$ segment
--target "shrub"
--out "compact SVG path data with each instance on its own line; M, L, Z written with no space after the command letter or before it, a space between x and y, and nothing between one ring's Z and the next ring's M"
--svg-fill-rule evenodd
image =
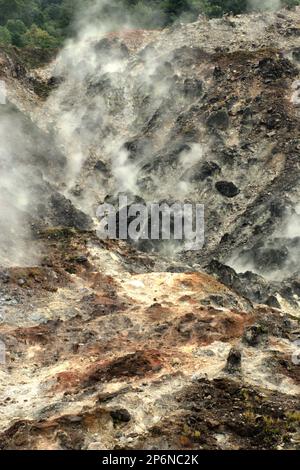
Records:
M42 48L54 48L58 46L58 41L55 37L51 36L48 32L40 28L35 25L32 25L30 29L23 35L23 39L25 44L30 46Z
M9 30L5 27L4 26L0 26L0 44L3 45L11 44L12 40L11 34Z

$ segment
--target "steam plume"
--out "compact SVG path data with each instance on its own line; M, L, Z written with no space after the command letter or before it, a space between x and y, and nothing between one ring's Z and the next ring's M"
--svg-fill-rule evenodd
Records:
M271 11L275 11L280 8L281 8L282 4L282 0L249 0L249 5L251 9L262 11L268 10Z

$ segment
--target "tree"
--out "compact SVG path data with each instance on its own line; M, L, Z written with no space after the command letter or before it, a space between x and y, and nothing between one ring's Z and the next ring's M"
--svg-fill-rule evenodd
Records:
M3 45L11 44L11 41L12 39L10 31L5 27L4 26L0 26L0 44Z
M230 13L235 15L240 14L247 11L248 4L248 0L205 0L204 6L204 10L207 15L211 17L220 17L226 13Z
M44 22L45 18L44 17L44 11L41 9L39 0L22 0L23 2L21 9L20 15L19 16L25 24L29 28L33 23L39 25L37 26L42 26Z
M179 19L183 21L194 21L201 12L210 17L220 17L226 13L235 14L244 13L253 9L266 10L268 5L276 6L280 5L292 7L300 4L300 0L156 0L106 0L97 2L98 8L95 8L96 0L0 0L0 26L5 27L1 32L2 43L11 40L14 45L21 47L26 43L40 46L37 47L51 47L59 45L67 37L76 32L79 23L73 21L74 17L85 17L86 12L94 4L94 21L104 22L108 19L121 26L126 22L127 12L131 18L131 24L137 27L146 28L159 28L171 24Z
M191 7L191 2L188 0L165 0L163 3L163 9L167 15L168 19L172 21L184 13L186 13L190 11Z
M30 46L42 48L54 48L58 46L58 42L57 39L52 36L46 31L38 27L35 24L31 26L31 27L23 36L25 44Z
M3 26L4 25L8 19L13 18L20 13L20 4L19 0L0 0L0 22Z
M10 19L12 20L8 20L6 24L6 28L8 29L11 34L12 40L12 44L18 47L22 47L24 45L23 40L23 36L27 29L24 23L20 20Z

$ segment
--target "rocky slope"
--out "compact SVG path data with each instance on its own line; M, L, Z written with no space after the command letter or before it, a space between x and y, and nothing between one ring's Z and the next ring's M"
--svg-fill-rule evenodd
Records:
M3 136L0 185L5 201L0 203L2 232L0 256L0 336L6 359L0 367L0 445L2 449L182 449L299 448L300 433L299 364L298 357L300 280L298 270L300 225L298 208L299 186L299 114L300 10L243 16L176 26L163 31L131 31L86 39L83 35L68 45L55 61L46 66L28 69L16 54L0 52L0 79L6 82L9 102L1 107ZM94 217L99 202L114 201L123 192L132 200L204 203L206 214L206 243L200 253L151 244L99 240L95 234ZM17 123L18 135L11 131L10 120ZM20 197L14 198L16 188L20 188Z

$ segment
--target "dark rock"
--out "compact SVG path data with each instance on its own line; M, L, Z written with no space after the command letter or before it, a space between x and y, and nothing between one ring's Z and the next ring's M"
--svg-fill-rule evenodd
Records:
M212 161L208 161L203 163L201 162L195 165L184 174L183 177L184 180L188 180L192 182L205 181L207 178L212 176L217 173L220 173L221 169L218 164Z
M212 113L208 118L206 122L207 126L211 128L225 130L229 127L229 117L226 109L222 109Z
M220 66L216 66L214 69L213 75L215 79L217 79L222 78L225 74L221 68Z
M281 309L281 306L278 300L275 295L270 295L265 302L265 304L273 308L280 309Z
M203 91L203 84L201 80L195 79L189 79L191 78L184 80L184 88L183 88L185 96L193 98L196 98L201 96Z
M240 349L232 348L228 356L226 365L225 370L230 373L235 373L240 371L241 369L242 357Z
M103 161L99 160L98 160L95 165L94 168L96 170L104 174L104 175L108 175L109 173L109 171L106 164Z
M232 165L239 155L238 150L235 148L222 148L220 152L220 156L224 164Z
M86 256L82 255L77 257L76 257L71 261L73 261L79 264L84 264L88 262L88 258Z
M157 325L155 328L155 332L159 334L162 334L166 332L166 330L168 330L170 326L169 324L160 324L162 325Z
M248 298L253 301L258 303L262 303L264 299L269 292L269 287L267 281L261 276L257 274L250 271L247 271L238 275L241 282L243 286L243 294Z
M244 125L251 123L252 121L253 112L251 107L249 106L247 106L241 111L242 115L242 119L241 123Z
M269 291L270 287L263 277L249 271L239 274L232 268L222 263L215 259L214 259L205 267L205 271L216 276L219 281L235 291L237 293L252 302L262 303L265 298L270 295Z
M266 117L265 124L268 130L278 129L282 127L282 123L285 121L286 117L283 113L273 113Z
M205 268L207 273L217 275L218 279L223 283L229 287L234 287L237 285L241 284L239 277L235 270L228 266L223 264L217 260L212 260Z
M146 149L149 145L149 141L145 139L133 139L133 140L125 142L123 146L123 147L128 153L128 157L131 161L135 161L136 160L140 157L145 154Z
M234 183L226 181L218 181L215 186L218 192L222 195L229 198L232 198L238 195L240 192L239 188L236 187Z
M279 200L275 200L270 203L270 212L272 216L276 217L281 218L285 215L286 211L286 206L283 201Z
M4 285L5 284L9 283L10 279L10 276L8 272L3 271L1 272L0 273L0 283L1 281Z
M262 77L266 80L276 80L283 77L294 76L298 74L297 69L288 59L284 58L275 59L275 58L268 57L261 60L258 65L259 72Z
M115 378L126 377L140 377L153 372L157 372L161 370L163 366L160 353L155 350L151 350L147 351L137 351L134 353L128 354L112 361L104 367L100 365L94 368L94 369L86 379L86 385L89 386L97 383L98 382L109 381Z
M300 46L299 48L295 48L293 51L292 55L294 60L297 60L295 61L300 62Z
M265 331L261 325L253 325L245 330L243 337L243 341L250 346L254 347L259 345L262 340L264 335L265 335Z
M50 87L58 87L62 82L63 84L64 79L62 77L58 76L53 76L48 79L47 84Z
M295 27L291 27L284 30L284 35L288 37L293 36L300 37L300 28Z
M75 208L71 201L65 198L62 194L56 193L51 196L49 201L52 208L52 219L56 226L69 227L75 228L79 230L88 230L91 226L91 220L86 214Z
M122 422L127 423L131 421L131 416L127 409L118 409L110 412L110 414L114 422Z
M230 308L237 307L237 302L234 296L229 295L221 295L213 294L201 301L201 304L208 305L214 305L218 307L226 308Z
M225 244L229 243L232 239L232 235L228 233L225 233L222 237L220 241L220 244Z
M286 280L282 282L280 287L281 287L279 291L280 295L296 306L296 304L294 304L295 300L295 296L300 297L300 282L299 273L295 273L293 276Z

